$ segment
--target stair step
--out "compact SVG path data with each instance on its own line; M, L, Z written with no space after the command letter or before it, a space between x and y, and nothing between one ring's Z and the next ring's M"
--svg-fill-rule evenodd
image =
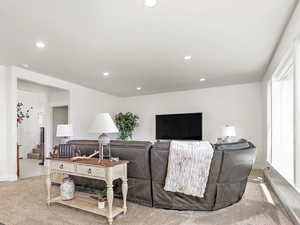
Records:
M43 151L41 149L37 148L31 150L33 151L31 152L36 153L41 153Z
M42 157L40 153L28 153L27 156L28 159L42 159Z

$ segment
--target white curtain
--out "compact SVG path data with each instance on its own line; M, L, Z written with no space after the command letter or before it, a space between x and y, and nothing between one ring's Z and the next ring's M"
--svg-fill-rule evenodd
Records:
M273 77L272 82L272 139L271 162L272 166L287 180L294 185L294 68L292 65L284 69L279 76Z

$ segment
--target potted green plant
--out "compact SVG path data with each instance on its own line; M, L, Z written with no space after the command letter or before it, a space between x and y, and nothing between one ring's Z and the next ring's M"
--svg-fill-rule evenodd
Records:
M105 204L107 200L106 193L107 195L107 191L105 190L98 190L94 193L97 195L98 208L100 209L104 209L105 208Z
M115 121L116 125L119 130L120 134L119 139L123 140L127 140L128 138L132 139L132 134L134 130L138 125L138 121L139 117L130 112L125 113L125 114L120 112L116 115L115 116Z

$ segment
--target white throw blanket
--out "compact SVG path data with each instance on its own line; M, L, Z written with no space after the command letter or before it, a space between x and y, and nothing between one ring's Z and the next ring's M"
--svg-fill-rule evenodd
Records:
M178 192L183 193L189 195L200 197L204 197L205 190L208 179L210 168L211 162L213 155L214 151L212 147L209 142L201 141L171 141L170 148L167 175L164 190L174 192Z

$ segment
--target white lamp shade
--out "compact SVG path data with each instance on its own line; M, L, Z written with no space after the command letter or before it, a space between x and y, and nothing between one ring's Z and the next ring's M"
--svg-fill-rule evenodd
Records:
M225 137L235 137L236 135L235 127L233 126L225 126L222 131L222 136Z
M56 136L59 137L72 137L73 135L73 130L72 125L68 124L59 124L58 126L57 124L57 129Z
M119 132L114 122L109 114L110 113L102 113L98 114L92 123L89 130L90 133L100 134L107 133L117 133Z

